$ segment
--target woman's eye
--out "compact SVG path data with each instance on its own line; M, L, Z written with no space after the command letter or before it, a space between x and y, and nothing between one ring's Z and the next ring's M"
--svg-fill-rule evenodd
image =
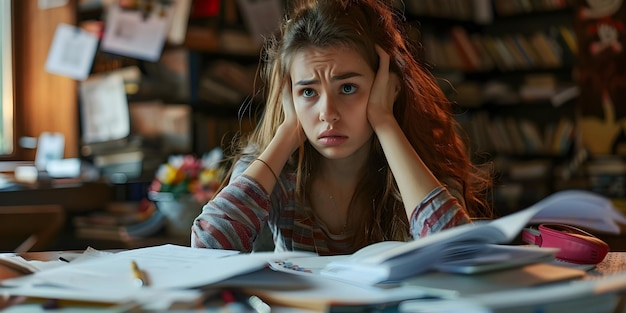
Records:
M357 87L351 84L343 84L341 88L342 93L347 94L351 94L357 91Z
M316 94L316 92L312 89L305 89L302 91L302 95L306 98L314 97Z

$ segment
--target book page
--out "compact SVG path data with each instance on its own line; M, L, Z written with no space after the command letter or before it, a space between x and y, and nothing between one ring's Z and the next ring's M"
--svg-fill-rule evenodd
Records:
M442 272L432 272L411 278L403 282L403 284L438 290L443 294L449 294L460 296L507 290L534 286L566 280L580 278L585 275L585 271L566 267L543 263L538 263L516 268L471 275L458 274Z
M550 202L551 204L547 209L539 211L531 220L532 223L560 223L592 229L599 232L616 234L620 233L620 224L626 224L626 218L613 204L608 198L589 191L581 190L565 190L554 194L544 199L542 202Z
M566 191L556 193L525 209L488 222L479 222L459 226L412 241L398 244L394 243L384 249L378 249L386 244L377 243L363 248L347 258L331 262L322 270L320 274L337 279L343 279L359 283L372 284L403 279L430 270L437 264L459 260L468 261L483 257L490 244L505 244L511 242L529 222L551 217L557 220L576 221L580 224L590 224L589 212L606 211L600 213L602 219L613 221L620 218L608 200L600 196L580 191Z

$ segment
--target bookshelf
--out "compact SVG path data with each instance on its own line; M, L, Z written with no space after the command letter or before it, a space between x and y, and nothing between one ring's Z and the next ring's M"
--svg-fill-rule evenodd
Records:
M251 34L250 21L246 19L241 1L228 0L219 2L219 10L214 16L190 17L184 45L189 51L190 98L189 103L193 110L193 131L194 141L193 150L198 153L211 150L215 145L227 148L233 138L250 132L254 128L262 101L257 93L259 80L257 71L262 42ZM274 1L267 1L268 5Z
M447 95L455 104L456 116L466 134L477 161L493 164L496 180L494 204L500 214L509 213L533 204L563 185L559 180L561 167L566 166L576 149L576 98L579 92L574 75L578 47L574 27L574 3L570 1L529 1L495 0L439 1L412 1L405 9L418 31L423 61L438 79Z

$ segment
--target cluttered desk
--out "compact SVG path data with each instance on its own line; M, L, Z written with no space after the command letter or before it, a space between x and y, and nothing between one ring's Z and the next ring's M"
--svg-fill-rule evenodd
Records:
M5 312L37 312L54 303L57 309L68 308L98 308L105 312L149 312L175 310L197 310L213 312L233 301L240 302L243 308L240 312L259 312L300 310L304 312L382 312L386 310L405 312L454 312L471 308L476 312L504 312L513 308L518 312L624 312L623 296L626 289L626 252L612 252L594 268L564 267L555 275L556 264L546 263L477 275L432 272L412 278L394 286L381 287L351 283L300 270L300 275L278 270L268 263L290 263L292 270L300 257L305 263L314 259L325 263L330 260L299 253L276 253L240 254L230 251L191 248L172 245L165 245L117 252L89 250L82 252L35 252L13 257L5 255L1 260L26 261L22 264L27 273L30 269L38 274L3 280L0 290L4 294L29 296L28 300L5 309ZM544 267L541 272L533 274L533 267ZM224 291L235 296L230 300L224 296ZM432 311L439 306L440 311Z
M617 223L625 224L625 217L615 213L605 200L583 192L565 192L548 198L522 211L490 221L459 226L409 242L386 241L369 245L350 255L321 256L308 252L270 252L240 253L236 251L193 248L169 244L119 251L101 251L90 248L80 252L51 252L39 254L9 254L0 256L0 269L11 269L15 274L0 281L0 294L26 300L7 308L6 312L37 312L54 300L55 307L101 309L107 312L193 310L215 312L236 303L243 312L257 312L302 310L308 312L509 312L623 312L626 292L626 252L613 252L594 236L557 228L568 240L558 248L550 247L547 232L527 226L538 221L546 225L557 219L598 229L618 229ZM523 231L541 235L545 241L527 245L507 244ZM564 207L568 214L562 215Z

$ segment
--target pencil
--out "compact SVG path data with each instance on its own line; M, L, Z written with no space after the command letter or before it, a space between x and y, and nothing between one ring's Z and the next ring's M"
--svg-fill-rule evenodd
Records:
M142 286L147 286L150 284L149 283L145 274L145 272L140 269L135 261L131 261L131 269L137 285Z

